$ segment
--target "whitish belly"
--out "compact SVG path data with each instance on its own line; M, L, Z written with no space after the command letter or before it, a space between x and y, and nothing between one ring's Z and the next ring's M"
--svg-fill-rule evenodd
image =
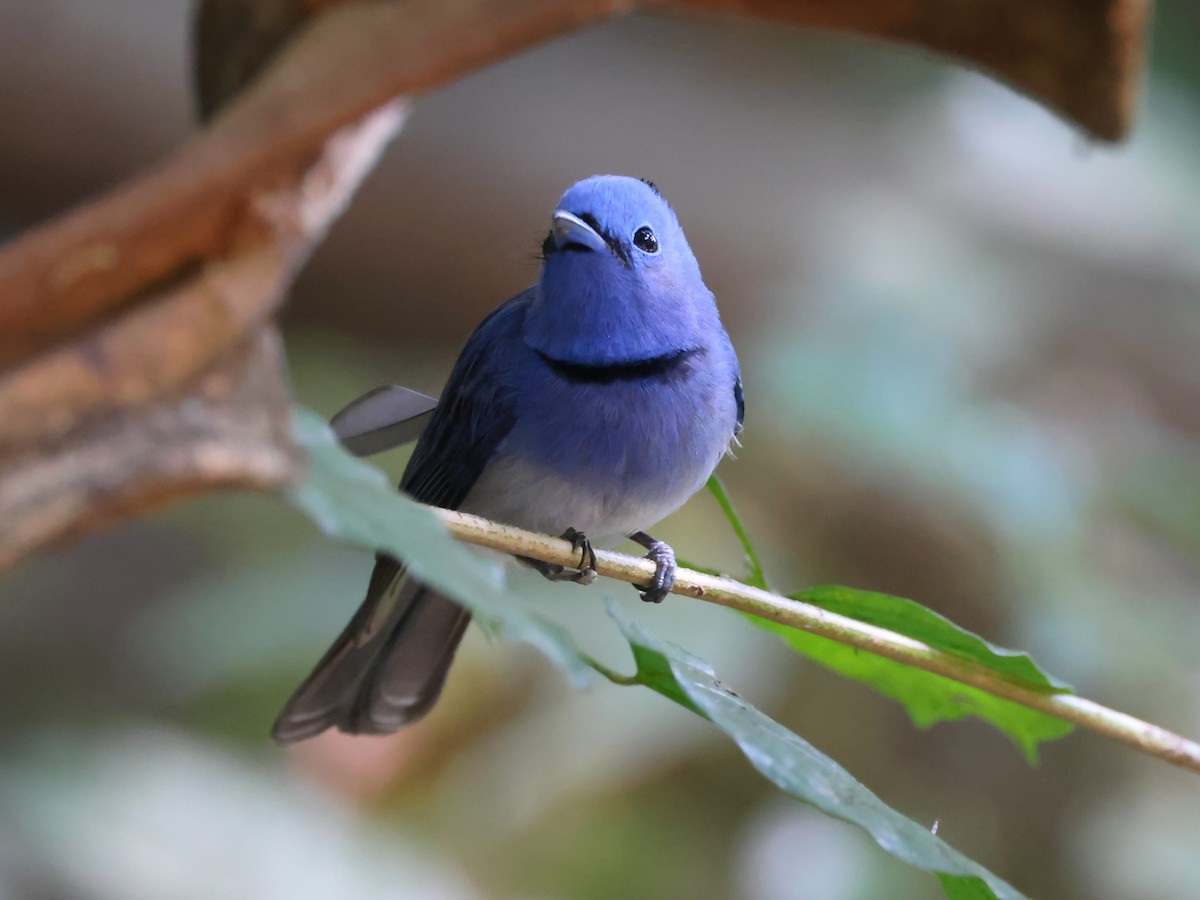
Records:
M558 535L568 528L576 528L597 543L614 541L632 532L647 529L677 509L704 484L717 462L715 457L710 464L697 467L692 472L680 472L658 484L641 485L634 487L603 483L606 479L581 476L573 480L513 459L502 459L491 464L460 507L464 511L531 530Z

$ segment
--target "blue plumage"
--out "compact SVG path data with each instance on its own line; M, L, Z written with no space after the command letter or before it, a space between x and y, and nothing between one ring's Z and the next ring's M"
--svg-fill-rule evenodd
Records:
M621 176L597 176L575 184L561 197L543 248L545 258L539 282L492 312L468 340L401 481L401 488L420 501L470 512L534 530L607 540L630 536L644 545L659 565L655 582L645 588L644 599L660 601L674 581L674 553L642 531L681 506L705 482L741 428L744 404L736 356L673 211L651 184ZM274 732L278 741L295 741L334 726L352 733L388 733L422 715L435 702L469 615L458 606L409 578L395 561L381 556L361 610L281 713ZM590 576L534 563L546 576L586 581Z

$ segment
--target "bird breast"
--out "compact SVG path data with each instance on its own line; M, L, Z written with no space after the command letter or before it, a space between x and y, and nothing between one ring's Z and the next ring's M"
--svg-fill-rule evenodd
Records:
M557 534L572 526L598 542L648 528L678 508L706 482L730 443L736 418L732 372L716 372L704 351L696 351L668 372L602 380L570 380L546 367L520 389L518 423L465 501L463 510L529 529Z

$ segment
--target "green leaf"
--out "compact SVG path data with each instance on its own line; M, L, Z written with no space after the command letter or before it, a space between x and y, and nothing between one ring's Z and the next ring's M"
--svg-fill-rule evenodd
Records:
M939 872L938 877L945 895L952 900L992 900L997 896L984 880L978 877L953 875Z
M1026 653L992 645L973 633L961 628L943 616L911 600L896 596L836 586L818 586L791 596L797 600L807 602L827 610L919 640L934 648L978 663L1030 688L1052 692L1071 692L1071 686L1044 673Z
M795 629L756 619L756 623L780 635L793 648L826 667L861 682L904 704L915 725L924 729L940 721L953 721L970 715L988 722L1016 742L1030 764L1036 764L1038 743L1067 736L1075 727L1064 721L956 681L880 657ZM825 585L797 594L793 598L923 641L933 647L973 661L1026 686L1049 693L1070 690L1063 683L1044 674L1027 654L996 647L930 610L904 598Z
M587 681L593 669L619 685L642 684L709 720L733 738L753 765L780 788L829 814L864 827L884 850L905 861L939 875L946 895L954 900L1021 897L1011 886L959 854L927 830L891 809L830 759L719 684L710 667L680 648L658 642L639 626L621 618L614 603L609 609L627 639L637 667L637 675L625 677L583 654L566 631L521 607L517 598L506 594L502 567L452 539L435 515L394 491L378 471L341 450L329 429L311 413L299 411L293 417L293 436L311 455L306 479L289 493L289 499L327 534L363 548L393 554L429 583L465 604L480 622L507 638L530 643L542 650L576 685Z
M827 668L868 685L878 692L902 703L916 727L926 728L943 721L952 721L971 716L987 721L1013 740L1023 752L1030 764L1036 763L1038 743L1060 738L1074 730L1071 724L945 677L907 666L834 641L764 620L754 619L756 625L777 634L794 649Z
M707 718L732 738L755 768L784 791L833 816L861 827L886 851L909 864L938 874L947 897L964 900L972 898L1017 898L1022 895L1004 881L959 853L925 828L890 808L833 760L750 705L718 681L710 666L681 648L653 637L641 626L625 618L615 603L609 602L609 610L633 649L639 682Z
M1063 737L1074 729L1071 724L945 677L919 670L785 625L747 616L756 626L780 635L792 648L825 667L863 683L904 705L917 727L974 716L992 724L1018 744L1031 764L1036 763L1038 743ZM1045 674L1027 654L995 646L916 602L895 596L835 586L821 586L796 594L792 598L920 641L945 652L970 660L1031 689L1049 692L1069 692L1071 687ZM750 559L753 576L761 587L768 582L745 529L719 481L714 478L708 484Z

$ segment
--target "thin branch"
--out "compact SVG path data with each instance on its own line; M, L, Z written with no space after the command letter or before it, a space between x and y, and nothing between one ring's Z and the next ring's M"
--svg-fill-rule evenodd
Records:
M917 640L735 581L680 568L673 593L713 603L815 634L967 685L1112 738L1172 764L1200 774L1200 744L1151 724L1076 695L1046 692L1008 678L975 662L933 648ZM433 510L455 538L475 545L569 567L578 566L581 555L567 541L491 522L482 518L450 510ZM597 548L595 569L599 575L634 584L647 583L656 569L652 562Z

